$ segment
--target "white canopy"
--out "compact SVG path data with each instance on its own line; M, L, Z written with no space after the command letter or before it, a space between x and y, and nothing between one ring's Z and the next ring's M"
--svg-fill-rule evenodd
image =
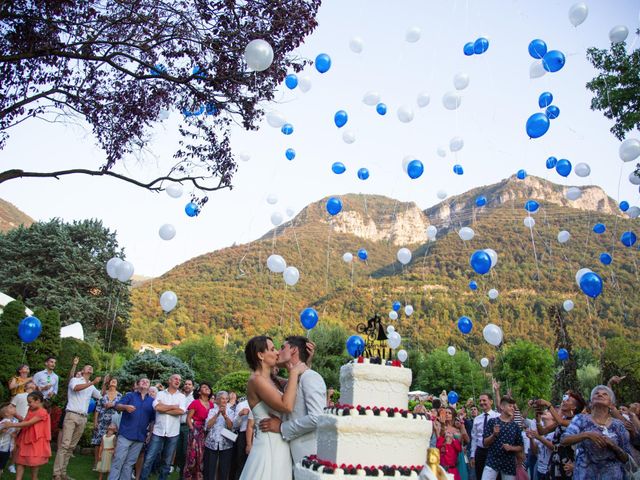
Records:
M75 322L75 323L62 327L60 333L60 337L63 338L70 337L85 341L84 340L84 333L83 328L80 322Z
M1 292L0 293L0 313L2 313L5 306L9 303L15 300L15 299ZM25 315L28 316L33 315L33 313L30 309L26 308L25 309Z

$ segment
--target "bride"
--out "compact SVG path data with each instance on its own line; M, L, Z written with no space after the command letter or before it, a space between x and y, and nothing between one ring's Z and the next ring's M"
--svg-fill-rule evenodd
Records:
M278 353L270 337L264 336L258 336L251 339L245 347L245 355L247 362L253 373L248 381L247 392L248 401L253 413L255 424L259 424L260 420L284 413L289 413L294 409L299 376L308 368L304 363L300 363L294 367L289 369L289 376L287 385L283 395L272 380L271 373L278 360ZM256 437L241 476L239 480L292 480L292 462L289 446L279 433L265 432L256 429Z

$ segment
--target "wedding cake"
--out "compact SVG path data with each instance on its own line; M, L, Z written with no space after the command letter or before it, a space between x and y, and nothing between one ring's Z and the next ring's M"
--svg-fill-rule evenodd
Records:
M321 479L334 480L359 476L370 476L380 479L417 478L425 463L433 425L426 415L412 413L408 409L408 395L413 373L398 361L374 363L361 357L340 368L341 395L339 404L325 409L325 413L319 417L317 428L317 455L306 458L294 468L295 480L314 480Z

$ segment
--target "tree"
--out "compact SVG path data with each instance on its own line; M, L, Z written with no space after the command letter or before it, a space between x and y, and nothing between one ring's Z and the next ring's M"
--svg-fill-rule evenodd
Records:
M28 363L32 369L37 368L44 364L47 357L51 356L58 357L61 345L60 332L60 314L55 310L47 310L40 308L35 308L34 315L41 321L42 327L42 331L36 340L28 345L27 352Z
M568 359L560 362L560 366L555 375L553 384L551 401L555 404L559 404L564 393L569 390L579 391L580 386L577 375L577 361L573 353L573 345L567 329L566 321L562 312L556 305L552 305L549 309L549 316L551 319L555 335L555 351L557 352L562 348L566 349L569 355Z
M25 172L18 168L0 172L0 182L23 177L59 177L72 174L108 175L151 190L162 190L167 182L192 182L197 189L209 191L230 187L236 164L231 153L228 130L233 122L241 123L246 129L255 129L262 115L261 104L273 98L275 90L290 70L299 71L305 63L288 55L318 25L314 18L321 0L242 1L162 0L85 1L73 0L62 2L18 0L1 4L2 34L0 41L0 63L3 79L0 89L0 149L5 145L11 128L20 123L37 118L47 121L87 122L106 155L106 163L97 169L76 168L49 172ZM174 155L175 164L166 175L153 179L138 179L114 172L113 168L129 154L142 152L148 144L153 128L167 111L179 111L185 117L179 126L180 144ZM248 72L243 53L248 41L260 38L269 42L274 51L274 61L266 71Z
M115 234L106 229L99 220L74 221L71 225L56 219L44 223L36 223L27 228L21 227L0 235L0 290L16 298L21 296L28 306L54 309L60 312L60 322L64 325L78 321L82 324L89 339L100 338L108 351L126 345L126 328L130 306L128 286L109 278L105 270L105 264L111 257L124 255L118 246Z
M312 360L312 368L322 376L327 386L338 389L340 384L339 382L340 368L350 360L346 353L346 346L347 333L344 329L338 326L320 324L311 332L310 337L316 344L316 352Z
M506 347L504 353L498 357L495 366L495 376L503 383L503 395L507 389L511 389L513 396L520 402L535 398L550 398L553 373L553 365L554 361L551 352L529 341L523 340L518 340Z
M25 347L18 335L18 326L20 322L25 316L25 306L23 302L19 300L15 300L6 305L0 319L0 337L2 340L2 348L0 348L0 382L5 385L16 372L17 367L26 360L24 348Z
M640 342L630 340L621 337L617 337L608 340L602 359L602 377L605 382L611 377L615 376L626 377L619 384L614 386L614 391L617 397L618 403L625 403L637 401L640 396Z
M226 373L222 368L222 352L212 337L203 337L201 338L186 340L179 345L171 349L168 353L179 358L193 370L195 375L195 380L199 382L205 381L213 385L215 381Z
M189 378L194 379L194 371L180 359L174 356L163 352L158 354L147 351L136 356L124 364L121 369L114 373L114 374L124 386L131 387L140 376L145 375L153 382L159 382L166 383L170 376L174 374L179 374L184 379Z
M236 392L239 397L246 395L247 384L250 376L250 371L239 371L230 373L221 378L214 386L214 393L219 391Z

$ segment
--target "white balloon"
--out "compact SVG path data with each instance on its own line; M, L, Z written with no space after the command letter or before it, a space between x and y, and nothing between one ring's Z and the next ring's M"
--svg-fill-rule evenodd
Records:
M398 351L397 356L398 360L400 360L403 364L408 358L408 354L406 350L402 349Z
M350 39L349 43L349 47L352 52L357 53L361 53L363 50L364 46L364 42L362 38L357 36L355 36Z
M407 171L408 163L413 160L417 158L416 157L412 155L407 155L403 158L402 163L402 167L404 172L407 173Z
M395 331L388 335L388 339L387 339L389 347L392 349L395 349L399 347L401 343L401 336Z
M488 254L491 259L491 268L494 268L497 264L498 260L498 256L496 251L492 249L484 249L484 252Z
M483 357L480 361L481 366L484 368L488 367L489 363L489 360L485 357Z
M455 152L459 151L463 148L464 144L464 141L462 137L456 136L451 139L449 145L451 152Z
M547 72L544 68L543 64L541 60L534 60L531 64L529 70L529 75L531 79L543 77Z
M568 200L573 201L577 200L581 197L582 193L581 189L577 187L570 187L565 191L565 196Z
M456 353L456 348L454 346L450 346L447 348L447 352L450 356L454 356Z
M412 109L409 107L405 105L401 106L400 106L397 112L397 116L400 121L404 123L408 123L412 121L414 117L414 113Z
M278 202L278 198L276 194L271 193L270 195L269 193L266 199L266 200L268 204L273 205L277 203Z
M388 315L391 320L397 320L398 318L398 313L396 311L392 310L393 311L390 311Z
M419 40L421 35L421 31L419 27L413 27L409 28L406 32L405 36L405 40L410 43L414 43L418 41Z
M276 273L283 273L287 266L285 259L281 255L273 254L268 257L267 262L267 266L271 272Z
M416 102L417 102L418 107L423 108L427 106L430 102L430 96L428 93L424 92L420 92L417 96Z
M612 43L621 43L625 41L628 37L629 31L627 27L623 25L617 25L612 28L609 32L609 38Z
M133 275L134 271L134 267L132 263L127 261L123 261L117 265L116 270L117 279L122 282L128 282Z
M356 141L356 137L354 132L350 130L345 130L343 133L342 138L344 142L348 144L352 144Z
M462 90L466 88L469 84L470 82L470 77L467 73L463 73L462 72L455 74L455 75L453 79L453 84L457 91L458 90Z
M626 212L629 217L633 219L638 217L639 215L640 217L640 207L636 206L632 206Z
M498 298L499 294L498 290L496 289L490 289L488 292L488 297L492 300L494 300Z
M619 151L619 155L620 159L626 162L634 161L640 154L640 141L634 138L625 140L620 144Z
M158 115L157 120L162 121L168 119L170 114L169 110L164 109L160 109Z
M497 347L502 343L503 337L503 333L500 327L492 323L489 323L484 327L483 332L483 336L486 341L490 344Z
M166 314L176 307L178 299L176 294L172 291L166 291L161 294L160 299L160 303L161 307Z
M592 270L588 268L580 268L582 269L578 270L575 276L576 283L579 287L580 285L580 281L583 275L587 273L592 272Z
M377 105L380 101L380 97L381 99L380 93L373 91L369 91L364 94L362 101L367 105L372 106Z
M389 333L389 334L395 331L395 327L392 325L388 325L387 328L387 333Z
M629 182L634 185L640 185L640 176L636 175L634 171L631 171L629 175Z
M437 150L437 154L441 157L443 158L446 157L447 154L446 149L445 149L442 147L438 147Z
M411 251L407 248L402 247L398 250L397 254L397 258L400 263L404 265L406 265L411 261L412 255Z
M343 254L342 258L344 262L349 263L353 261L353 254L349 252L347 252Z
M166 189L167 194L172 198L178 198L182 196L183 192L183 188L181 184L177 183L173 183L169 185L168 185Z
M523 222L526 227L531 229L532 228L535 226L535 219L531 217L525 217Z
M170 240L174 238L176 234L176 230L174 226L170 224L165 224L160 227L159 231L159 235L162 239L166 241Z
M298 81L298 86L303 93L306 93L311 89L312 85L311 79L310 77L305 75L305 76L300 77Z
M289 266L284 270L283 275L284 280L287 285L293 286L299 282L300 274L297 268L292 266Z
M443 200L447 197L447 192L443 190L439 190L438 189L437 194L438 199Z
M106 265L106 269L107 273L110 278L115 279L117 278L117 268L123 260L117 257L114 257L107 261Z
M574 302L571 300L565 300L563 303L563 307L565 311L569 312L570 311L574 308Z
M278 212L273 212L271 215L271 222L274 226L278 227L277 226L281 225L284 220L282 213Z
M588 15L588 8L585 2L580 2L571 6L568 16L571 23L574 27L576 27L583 23L586 19Z
M574 170L577 176L582 177L586 177L590 175L591 171L590 166L586 163L582 162L575 165Z
M414 310L413 306L411 305L406 305L404 309L405 313L406 316L410 316L413 314Z
M569 232L565 230L558 232L557 238L558 242L563 244L569 241L571 236Z
M460 238L464 241L468 241L472 239L475 235L475 232L469 227L463 227L459 230L458 234Z
M291 207L287 207L285 212L287 216L288 217L290 218L294 216L295 212L295 210Z
M461 96L457 92L452 91L445 93L442 99L443 105L446 109L451 110L456 110L461 104Z
M274 56L273 50L270 44L264 40L260 39L250 41L245 48L244 57L248 67L255 71L264 71L272 64Z
M431 224L428 228L427 226L426 232L428 239L433 240L436 238L437 232L438 231L436 226L432 225Z
M277 128L281 128L286 122L287 124L286 118L281 112L277 111L271 111L266 114L267 123L272 127Z

